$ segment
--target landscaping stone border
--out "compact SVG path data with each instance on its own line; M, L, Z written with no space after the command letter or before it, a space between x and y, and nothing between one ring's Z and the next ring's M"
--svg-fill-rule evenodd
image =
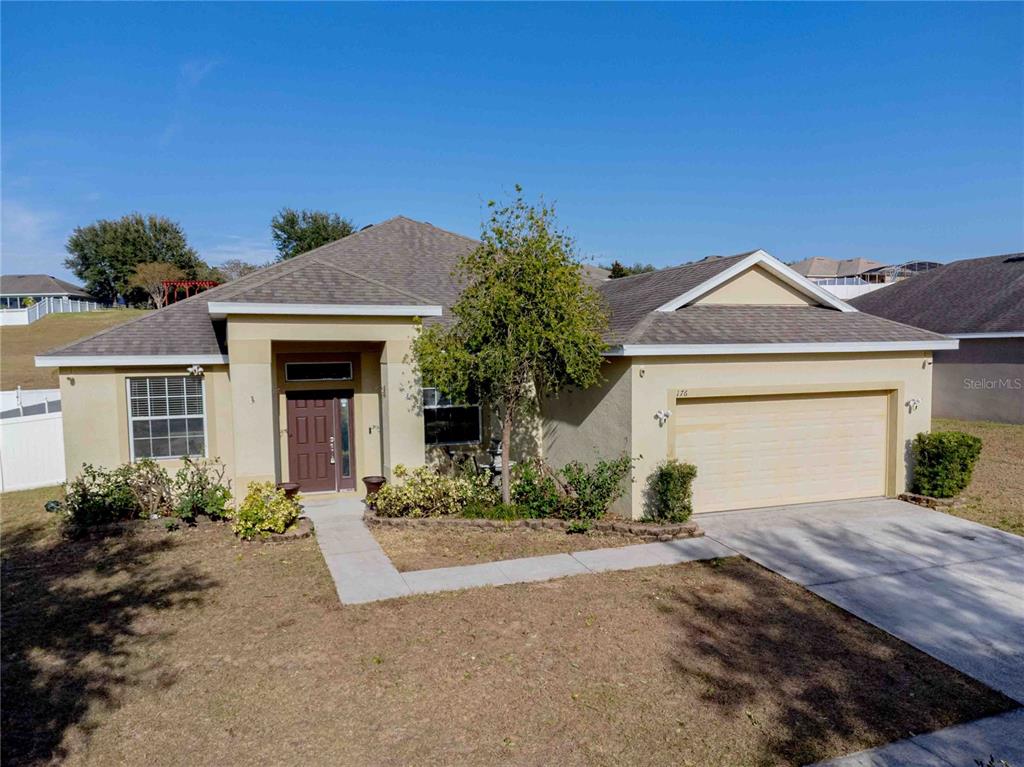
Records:
M554 518L504 520L480 519L470 519L459 517L380 517L368 509L364 514L363 519L367 526L400 527L428 527L465 528L496 531L512 529L547 530L557 530L568 531L570 523L565 520ZM667 541L675 539L703 537L705 532L694 522L663 524L644 523L621 519L607 519L594 522L588 532L593 535L617 535L632 536L644 541Z
M907 492L898 495L898 499L904 501L935 510L947 509L961 505L963 501L960 497L948 498L939 498Z

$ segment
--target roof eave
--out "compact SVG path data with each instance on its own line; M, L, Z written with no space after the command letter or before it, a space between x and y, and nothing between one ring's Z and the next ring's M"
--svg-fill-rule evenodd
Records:
M128 366L179 366L229 364L228 355L212 354L138 355L112 354L108 355L56 355L39 355L35 357L35 367L105 367Z
M744 355L814 354L837 353L868 353L955 350L959 345L958 339L942 338L933 340L911 341L820 342L789 343L655 344L625 344L613 346L604 352L605 356L627 357L632 356L711 356Z
M413 317L441 316L444 308L439 305L356 304L297 304L275 303L233 302L208 302L208 312L213 319L220 319L232 315L279 315L302 316L390 316Z

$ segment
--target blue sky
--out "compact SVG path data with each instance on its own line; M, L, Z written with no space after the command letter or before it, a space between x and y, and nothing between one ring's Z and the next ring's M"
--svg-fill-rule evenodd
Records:
M763 248L786 261L812 256L950 260L1024 249L1024 8L1022 4L444 5L2 4L2 271L63 273L63 244L74 226L136 210L168 215L182 224L194 246L213 264L234 256L260 261L273 257L268 221L282 205L335 210L363 225L402 214L470 235L478 234L484 203L518 184L553 201L584 256L668 265L712 254Z

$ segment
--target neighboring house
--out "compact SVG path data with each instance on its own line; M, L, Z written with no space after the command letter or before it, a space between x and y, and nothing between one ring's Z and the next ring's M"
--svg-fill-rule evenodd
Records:
M22 308L28 298L33 303L38 303L46 298L67 299L87 301L96 301L97 299L89 294L82 288L49 275L36 274L32 275L0 275L0 308L9 309Z
M886 285L934 268L940 265L936 262L918 261L894 265L887 265L880 262L862 258L838 260L821 257L813 257L790 265L794 270L838 297L846 300L874 291Z
M182 454L219 456L226 462L238 493L252 480L295 481L307 492L358 489L358 477L424 463L437 446L479 442L487 422L475 407L452 407L435 390L422 390L409 354L419 317L427 323L450 321L449 308L460 293L451 273L459 258L476 247L477 241L399 216L40 357L36 364L59 367L68 477L76 476L84 462L110 466L148 455L174 466ZM931 351L956 348L956 340L857 312L761 250L598 283L611 313L604 384L546 400L534 443L524 439L523 453L540 452L554 465L627 453L635 459L631 490L615 509L623 514L643 515L646 480L657 463L671 456L697 464L696 509L702 511L854 497L893 495L905 488L907 442L931 423Z
M960 339L959 349L938 351L934 355L934 416L1024 424L1024 252L954 262L857 299L852 302L860 311L924 328Z

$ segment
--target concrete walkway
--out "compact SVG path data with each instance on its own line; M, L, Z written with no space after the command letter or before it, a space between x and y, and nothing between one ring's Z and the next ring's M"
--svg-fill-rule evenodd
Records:
M1007 713L944 729L818 764L814 767L975 767L978 759L984 766L992 756L998 766L1001 759L1014 767L1024 764L1024 709L1017 709Z
M331 497L320 500L313 496L304 498L305 514L314 521L317 539L342 603L349 604L375 601L416 594L548 580L568 576L671 564L734 555L730 549L705 537L508 560L477 564L399 573L362 521L363 506L359 499Z
M1024 704L1024 538L893 499L871 500L701 515L700 522L708 537L798 583L831 602Z

